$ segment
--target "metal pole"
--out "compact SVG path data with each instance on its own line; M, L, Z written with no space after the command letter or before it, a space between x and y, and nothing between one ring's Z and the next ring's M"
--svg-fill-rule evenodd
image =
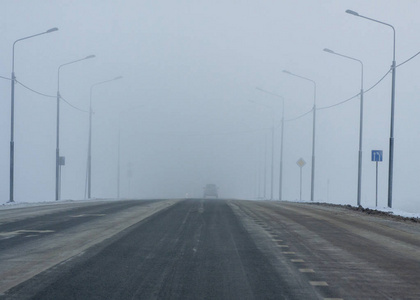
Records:
M68 65L76 63L87 59L93 58L96 56L94 55L89 55L87 57L69 62L61 65L58 67L57 76L57 105L56 120L57 118L56 125L56 169L55 192L55 199L58 200L61 198L61 169L60 162L59 147L60 125L60 97L61 99L60 90L60 71L62 67Z
M376 161L376 199L375 197L376 201L376 207L378 207L378 161Z
M330 179L328 179L327 182L327 201L329 204L329 197L330 183Z
M284 128L284 100L283 102L282 113L281 132L281 136L280 161L280 165L279 184L279 199L281 202L282 198L282 182L283 164L283 146Z
M15 80L16 80L14 71L12 71L11 90L11 129L10 150L10 179L9 184L10 182L9 191L9 202L14 202L14 100Z
M260 199L261 197L261 159L259 155L259 157L260 159L258 159L257 166L257 197L258 198Z
M391 119L390 132L389 161L389 165L388 188L388 207L392 209L392 205L393 179L393 168L394 146L394 117L395 95L395 79L396 73L395 75L396 70L395 51L395 34L394 36L394 59L392 65L392 84L391 107Z
M360 115L359 136L359 146L358 167L358 179L357 200L357 205L361 207L361 198L362 170L362 144L363 124L363 94L364 96L363 89L363 81L362 84L362 88L360 94Z
M59 115L60 107L60 102L59 83L59 79L58 82L57 96L56 113L56 167L55 186L55 199L56 201L60 199L59 194L59 175L60 177L59 170L60 166L59 165L59 124L60 118L59 120L60 113Z
M10 182L9 189L9 202L14 202L14 107L15 87L15 83L16 79L14 70L15 46L17 42L31 38L41 35L53 32L58 30L58 28L52 28L44 32L33 35L18 39L13 43L12 52L12 67L11 90L11 127L10 150L10 173L9 184Z
M316 83L314 80L298 75L297 75L286 70L283 70L284 73L312 82L314 86L314 95L313 116L313 125L312 146L312 157L311 178L311 201L314 201L314 194L315 174L315 150L316 124Z
M267 199L266 195L267 179L267 153L268 145L267 132L265 135L265 141L264 158L264 173L263 177L264 181L263 188L263 197L265 201Z
M88 148L88 156L87 177L87 185L88 197L90 200L91 196L91 188L92 166L92 113L93 115L92 106L92 95L93 89L95 86L110 82L116 80L123 78L121 77L123 76L119 76L112 79L99 82L95 83L96 84L91 85L90 90L89 111L89 127Z
M59 170L59 199L61 199L61 178L62 170L62 166L60 163Z
M121 113L120 115L119 122L118 139L118 153L117 170L117 199L120 199L120 149L121 131Z
M313 127L312 146L312 158L311 177L311 201L314 201L314 190L315 170L315 138L316 128L315 130L316 124L316 105L314 102L313 113Z
M300 167L300 201L302 201L302 167Z
M271 153L272 157L271 158L271 193L270 200L273 200L273 194L274 176L274 125L272 128L272 149Z
M90 91L89 118L89 126L88 145L88 169L87 173L88 179L87 178L88 190L88 199L92 198L91 197L91 155L92 135L92 86Z
M359 142L358 165L358 175L357 198L357 205L361 207L361 196L362 162L362 147L363 125L363 98L364 94L363 89L363 84L364 70L363 63L361 60L335 52L329 49L325 48L324 51L333 54L349 59L360 62L361 68L361 81L360 104L360 114L359 137Z
M282 119L281 123L282 123L281 136L281 140L280 159L279 178L279 200L282 200L282 181L283 161L283 143L284 123L284 97L268 91L262 89L257 87L256 89L257 89L265 93L267 93L274 96L279 97L282 99Z
M394 145L394 118L395 96L395 91L396 61L395 56L396 56L395 52L396 46L396 35L395 28L390 24L374 19L361 15L354 11L350 10L346 10L346 14L347 13L378 23L391 27L393 31L393 59L391 69L392 67L392 80L391 103L391 115L390 128L389 151L389 161L388 184L388 207L392 208L392 199L393 177L393 167Z

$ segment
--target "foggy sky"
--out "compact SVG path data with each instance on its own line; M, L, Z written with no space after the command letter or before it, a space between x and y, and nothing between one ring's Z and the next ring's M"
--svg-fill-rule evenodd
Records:
M218 184L220 196L250 199L263 196L264 170L266 174L265 195L271 197L271 127L275 127L273 199L278 199L281 113L281 99L260 91L256 87L281 95L285 100L285 119L292 119L311 110L313 103L313 87L311 83L281 72L285 70L312 79L317 83L317 108L331 106L360 92L360 67L358 63L321 51L325 48L363 60L365 91L377 82L390 68L392 61L392 31L389 27L347 14L345 10L350 9L368 17L392 24L396 30L396 59L397 65L420 51L419 1L302 1L134 1L15 1L1 0L0 76L11 78L12 45L15 40L58 26L59 31L19 42L15 49L15 72L17 80L37 91L54 97L57 92L57 68L62 64L94 54L96 58L63 67L60 74L60 94L82 112L61 101L60 154L67 159L62 171L62 199L83 199L85 194L88 130L89 92L92 84L120 76L124 78L93 88L92 197L115 198L117 194L117 161L119 128L121 136L121 196L126 198L201 197L203 186L208 183ZM55 167L56 99L36 94L17 84L15 94L15 201L20 202L50 201L54 199ZM317 111L315 200L356 205L359 120L359 98L339 106ZM419 56L397 69L396 82L394 180L394 207L420 213L420 162L417 155L420 145ZM372 149L384 150L384 161L379 164L379 204L386 207L391 87L391 74L365 95L363 154L362 206L373 206L375 199L375 164L370 161ZM312 113L297 120L286 122L284 130L284 200L299 199L299 168L295 162L302 157L307 163L303 170L303 200L310 200L310 176L312 132ZM10 81L0 78L0 198L2 203L8 202L9 193Z

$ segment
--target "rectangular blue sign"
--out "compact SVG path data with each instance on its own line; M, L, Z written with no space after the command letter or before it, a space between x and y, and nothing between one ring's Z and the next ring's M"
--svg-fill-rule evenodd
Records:
M383 159L383 151L381 150L372 150L372 159L370 160L375 161L382 161Z

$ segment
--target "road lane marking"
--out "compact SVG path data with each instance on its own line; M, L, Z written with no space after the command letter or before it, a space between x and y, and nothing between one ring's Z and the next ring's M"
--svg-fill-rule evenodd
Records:
M289 246L287 245L277 245L278 247L283 248L289 248Z
M316 272L312 269L300 269L298 270L302 273L314 273Z
M302 259L291 259L291 262L300 263L305 261Z
M35 233L50 233L55 232L52 230L16 230L18 231L6 232L0 232L0 236L3 237L10 237L21 234L25 234L30 233L28 234Z
M70 216L74 218L85 217L99 217L107 215L105 214L79 214L81 215L76 215Z
M282 254L289 254L287 255L297 254L294 252L282 252Z
M328 286L328 283L324 281L310 281L310 284L313 286Z

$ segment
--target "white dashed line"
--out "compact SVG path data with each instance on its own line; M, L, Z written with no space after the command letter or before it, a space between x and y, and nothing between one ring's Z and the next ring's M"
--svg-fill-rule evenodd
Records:
M21 234L32 233L51 233L55 231L51 230L16 230L18 231L6 232L0 232L0 236L6 237L10 237Z
M302 273L314 273L316 272L312 269L300 269L298 270Z
M291 259L291 262L300 263L305 261L302 259Z
M80 214L82 215L78 215L70 216L74 218L85 217L99 217L107 215L105 214Z
M310 281L310 284L313 286L328 286L328 283L324 281Z

